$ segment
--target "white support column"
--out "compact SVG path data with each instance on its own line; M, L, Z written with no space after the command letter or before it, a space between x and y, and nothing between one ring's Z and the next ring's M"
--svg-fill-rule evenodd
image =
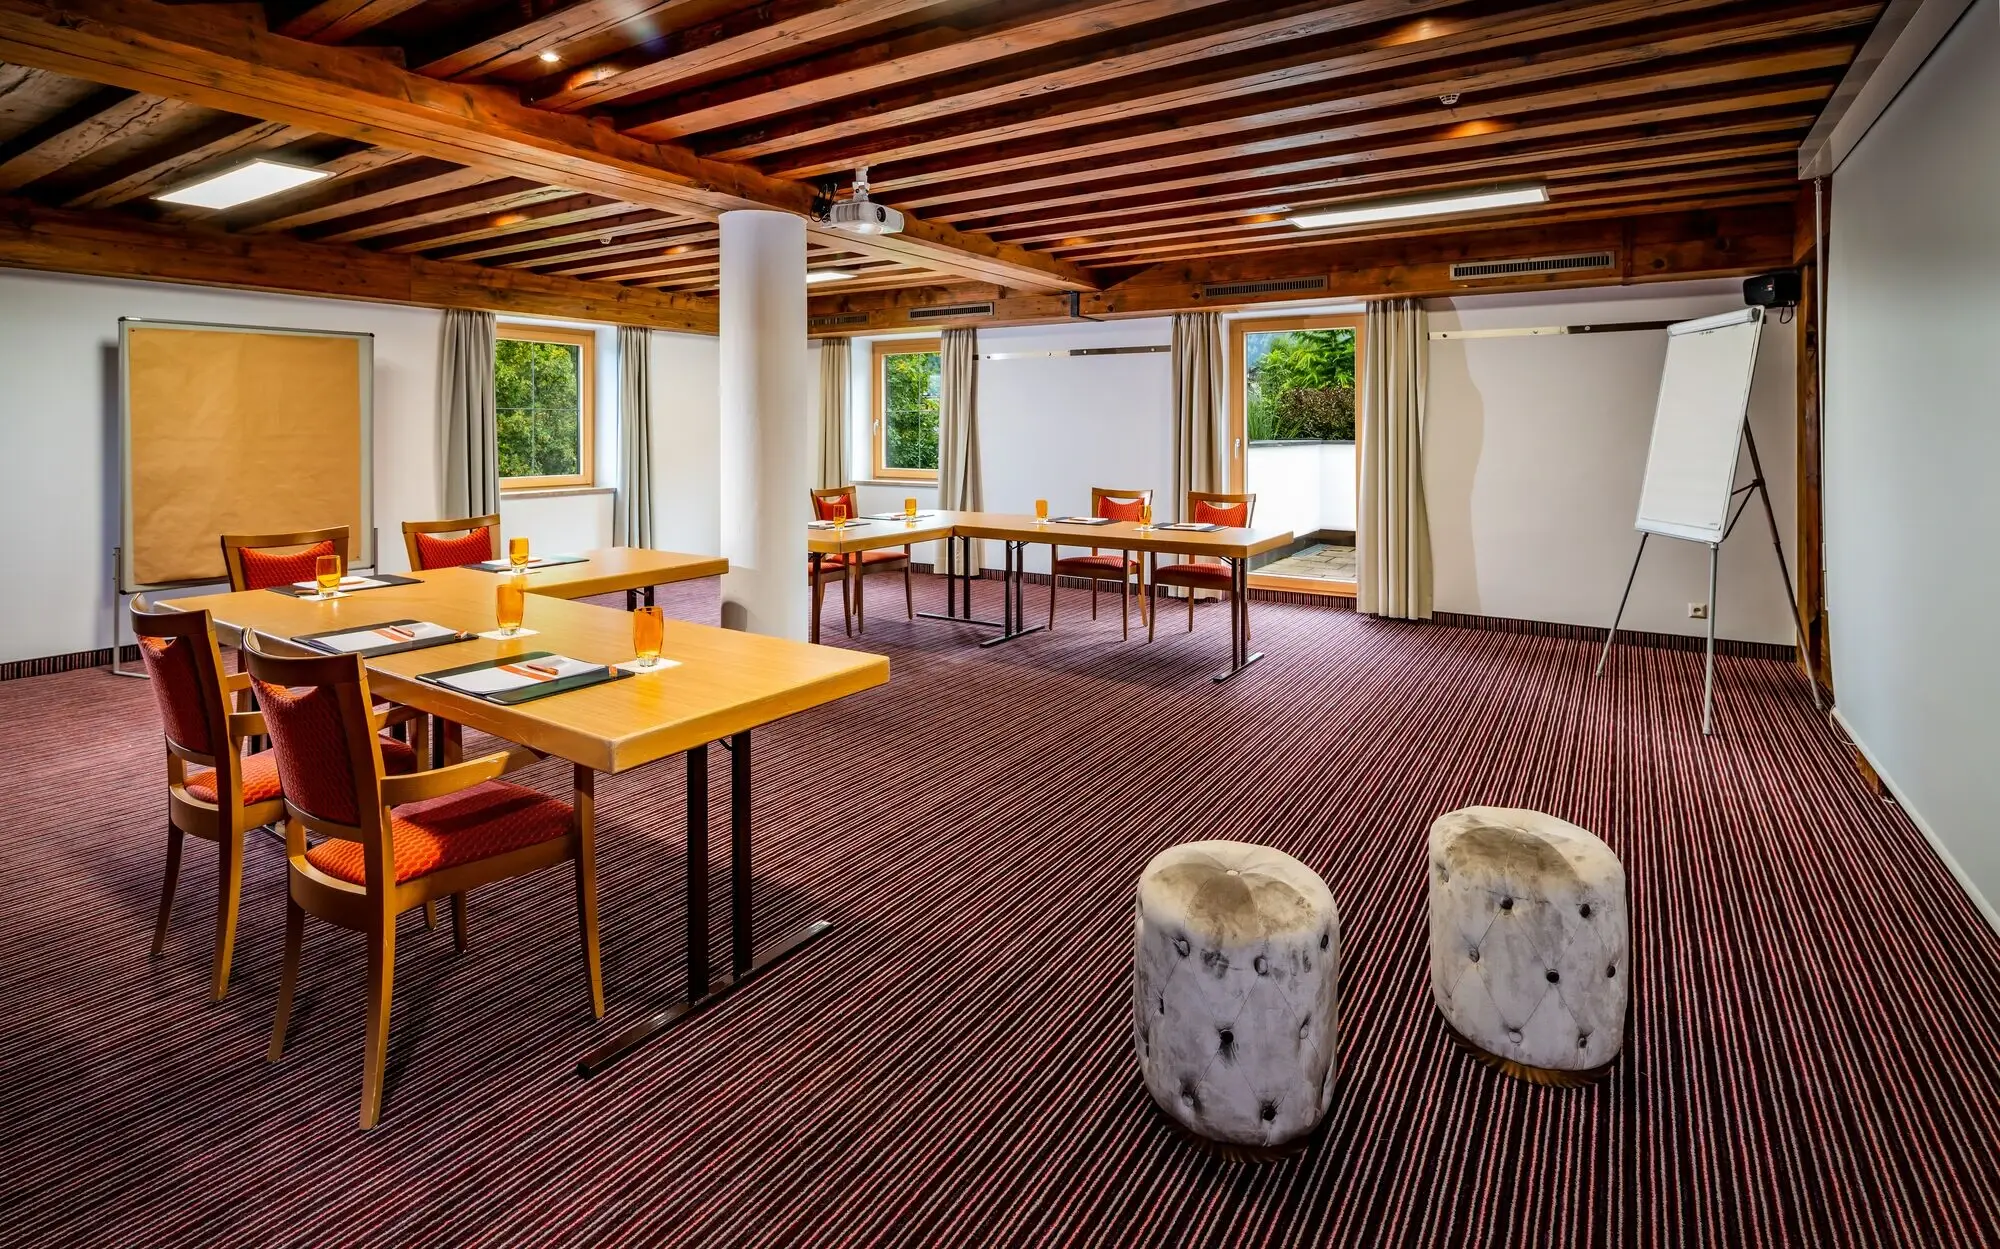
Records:
M721 551L731 565L722 585L724 627L801 640L807 636L809 598L805 546L812 439L809 404L804 219L784 212L746 210L726 212L721 216L720 459Z

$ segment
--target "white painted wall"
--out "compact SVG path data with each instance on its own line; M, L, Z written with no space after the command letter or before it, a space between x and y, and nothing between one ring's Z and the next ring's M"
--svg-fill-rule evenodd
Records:
M17 536L0 547L0 662L94 649L111 642L110 550L117 542L120 479L115 457L117 434L117 321L122 316L292 328L364 331L375 335L374 481L382 569L405 570L400 520L438 515L436 404L440 314L433 310L0 270L0 375L8 378L0 403L0 531ZM651 338L658 542L670 550L717 551L715 338L657 332ZM502 504L503 533L525 533L540 550L581 549L610 543L611 494L509 499ZM618 375L615 330L599 326L597 462L600 483L616 483Z
M1662 332L1432 342L1426 431L1426 482L1435 564L1435 607L1443 611L1599 626L1608 625L1639 541L1633 526L1667 340ZM1720 282L1442 300L1431 303L1431 330L1688 319L1743 307L1740 283ZM1752 388L1751 422L1764 462L1788 560L1795 569L1795 328L1774 320L1765 329ZM1722 548L1717 628L1722 637L1776 643L1793 641L1792 619L1763 516L1753 511ZM1637 630L1700 635L1706 626L1688 616L1688 604L1706 600L1706 548L1655 537L1648 548L1624 622ZM1738 483L1751 479L1745 456Z
M2000 7L1984 3L1971 8L1833 178L1829 267L1825 497L1829 626L1839 715L1863 751L2000 927L1999 780L1992 762L2000 753L2000 672L1992 641L2000 600L1991 554L2000 547L2000 420L2000 106Z

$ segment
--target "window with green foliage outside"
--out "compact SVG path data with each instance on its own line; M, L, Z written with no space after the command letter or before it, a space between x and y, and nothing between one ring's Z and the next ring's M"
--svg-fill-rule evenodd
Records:
M878 408L877 473L886 476L934 476L939 464L938 448L941 401L941 359L939 351L884 352L878 356Z
M1244 335L1246 422L1248 438L1253 442L1283 440L1347 441L1355 438L1356 394L1355 332L1349 328L1251 332Z
M589 469L589 350L586 342L504 337L496 340L494 371L499 474L503 482L547 484L587 481Z

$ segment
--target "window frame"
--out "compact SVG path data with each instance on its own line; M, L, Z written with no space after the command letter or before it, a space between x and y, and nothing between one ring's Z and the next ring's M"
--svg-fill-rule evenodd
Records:
M1361 435L1358 406L1365 368L1365 316L1358 314L1320 314L1300 316L1240 316L1230 319L1230 419L1232 443L1230 458L1231 490L1246 491L1248 438L1247 433L1247 335L1254 333L1280 333L1300 330L1345 329L1354 333L1357 414L1355 443L1356 447L1357 489L1360 461L1359 447Z
M888 356L915 354L939 354L941 364L941 334L932 336L878 340L871 344L871 375L872 413L871 418L872 480L935 483L939 477L938 469L915 469L891 467L886 462L886 405L887 387L884 383L884 362ZM940 434L942 425L942 413L940 409Z
M552 489L589 488L595 485L594 436L596 420L595 392L597 336L594 331L532 324L500 323L495 326L496 350L500 340L554 343L580 347L579 424L580 444L578 473L522 477L500 477L500 487L503 494Z

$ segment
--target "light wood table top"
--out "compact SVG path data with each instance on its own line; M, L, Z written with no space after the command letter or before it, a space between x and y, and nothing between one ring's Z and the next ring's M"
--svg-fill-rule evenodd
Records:
M540 595L528 599L524 624L537 634L508 640L475 639L369 659L370 688L393 700L602 772L620 772L887 682L890 667L885 657L669 620L661 653L679 666L507 707L416 680L417 675L533 651L549 651L592 662L613 663L632 659L631 616L620 610ZM167 600L168 608L209 610L223 638L235 641L247 628L282 638L408 618L470 632L494 630L496 574L461 567L414 574L422 584L357 592L329 602L311 602L264 590Z
M586 562L559 565L528 573L528 591L533 594L562 598L577 598L727 574L728 562L724 557L697 555L641 548L619 547L576 552L586 557ZM507 575L476 570L489 577Z
M962 512L954 514L954 529L959 536L1143 552L1237 559L1248 558L1290 544L1294 535L1288 530L1249 528L1225 528L1207 532L1143 529L1135 522L1120 521L1104 525L1038 523L1033 516Z
M842 529L806 529L808 553L827 555L848 553L943 539L952 536L957 518L968 513L938 511L912 522L872 520L864 524L852 523Z

